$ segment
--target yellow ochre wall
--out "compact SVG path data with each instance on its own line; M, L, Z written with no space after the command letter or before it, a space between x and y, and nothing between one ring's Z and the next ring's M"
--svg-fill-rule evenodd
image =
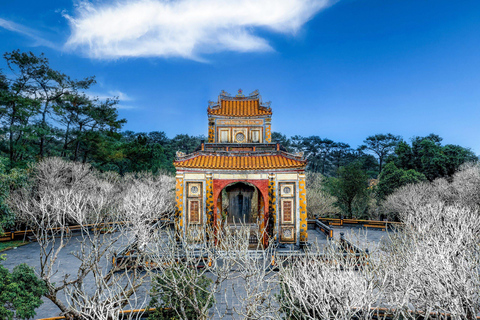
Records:
M269 205L269 215L274 218L273 219L273 234L276 238L278 236L276 228L277 224L277 220L276 199L276 190L275 175L271 174L273 175L269 175L268 195L269 197L268 201Z
M208 143L214 143L215 135L214 124L215 124L213 119L209 119L208 134Z
M306 187L305 174L299 174L299 191L300 213L300 242L307 242L308 240L308 234L307 227L308 229L307 216L307 212L306 191Z
M267 118L265 121L265 142L267 143L271 143L271 118Z
M214 207L213 186L213 174L207 172L206 177L206 214L207 218L206 220L206 224L212 226L214 221Z
M181 232L179 231L183 229L183 196L184 198L183 191L183 184L184 182L183 175L177 175L176 178L176 193L175 198L176 202L175 221L175 227L177 232Z

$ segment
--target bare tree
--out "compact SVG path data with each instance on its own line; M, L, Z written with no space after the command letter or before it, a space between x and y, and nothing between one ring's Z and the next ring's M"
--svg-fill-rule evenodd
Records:
M40 247L40 264L39 275L46 284L48 289L46 296L60 309L61 313L72 319L111 319L119 315L122 309L128 305L135 309L146 305L146 298L136 296L137 290L149 279L149 275L140 269L146 267L147 255L141 251L132 259L110 264L120 246L138 242L145 233L145 219L167 211L171 205L168 200L173 197L167 193L173 190L171 178L156 178L156 182L161 181L166 185L162 188L148 188L148 184L132 186L123 194L117 194L118 188L107 181L99 178L97 172L89 166L76 163L70 163L55 158L41 161L34 167L31 185L12 195L10 202L17 212L19 221L30 226ZM74 242L77 249L71 253L78 259L79 265L75 270L60 270L59 265L60 254L69 242ZM130 197L136 197L137 201L133 204ZM60 293L66 294L64 300Z
M388 237L378 251L371 255L367 265L357 269L356 261L343 256L332 246L324 256L307 256L290 265L280 268L281 311L285 317L295 319L368 319L377 314L380 310L394 319L416 319L420 316L424 319L475 319L480 311L480 242L480 216L478 204L478 192L480 183L480 168L476 165L467 165L454 176L451 183L443 179L403 187L386 199L385 208L398 216L404 224L401 228L388 233Z
M307 199L308 204L307 211L309 218L314 218L316 215L321 217L333 213L338 214L339 210L334 204L337 200L337 198L333 196L327 191L325 190L323 181L324 177L322 174L313 172L308 172L306 177Z
M249 241L252 231L248 225L228 226L215 234L197 236L199 235L180 237L171 231L163 230L156 240L147 247L151 251L152 262L156 267L152 274L154 292L152 292L156 307L169 308L175 312L174 316L181 319L236 318L254 319L275 318L274 314L278 313L278 304L274 303L273 294L277 289L276 276L270 267L272 262L274 250L273 242L269 250L263 250L259 245L258 250L252 250ZM256 236L261 239L260 235Z
M323 254L319 254L320 248L310 251L304 256L290 264L280 267L280 290L279 301L281 311L285 318L292 319L351 319L356 318L371 319L374 313L372 307L378 304L382 292L381 283L376 276L378 266L361 259L353 253L346 253L339 249L340 243L332 242Z
M238 306L232 306L233 311L241 318L248 319L277 319L279 306L273 297L278 291L278 274L274 268L277 262L276 251L277 247L273 239L269 239L268 245L265 249L260 242L258 244L256 250L252 250L247 241L238 247L235 257L235 267L230 277L232 289L234 296L238 302ZM253 231L248 228L242 227L243 236L242 238L248 240ZM254 232L257 239L262 239L262 233L257 230Z
M403 187L387 198L386 207L399 216L405 225L399 232L391 233L391 243L385 247L385 253L382 258L381 272L386 277L385 290L386 303L395 310L397 317L413 317L409 310L427 315L431 313L444 315L449 314L454 319L474 319L480 310L480 261L478 244L480 240L480 215L477 202L480 177L480 168L475 165L469 165L453 176L452 184L443 179L438 179L431 183L425 183Z

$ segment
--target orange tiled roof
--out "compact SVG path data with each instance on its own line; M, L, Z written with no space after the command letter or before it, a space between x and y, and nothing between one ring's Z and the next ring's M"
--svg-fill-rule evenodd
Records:
M272 115L272 109L261 106L258 99L250 100L243 99L235 100L225 100L221 99L218 107L211 108L210 106L208 109L208 114L211 115L229 116L236 117L262 116L263 115Z
M282 155L247 156L227 156L205 155L200 155L198 156L184 160L178 160L173 163L175 167L189 168L210 169L244 170L274 169L295 168L301 168L305 166L307 162L300 160L291 159Z

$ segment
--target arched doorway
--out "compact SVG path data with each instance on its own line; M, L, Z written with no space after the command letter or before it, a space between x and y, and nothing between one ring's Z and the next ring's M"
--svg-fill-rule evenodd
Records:
M222 201L223 213L226 214L226 223L230 225L239 224L257 224L258 220L258 204L252 203L253 198L258 198L258 192L256 188L246 183L239 182L232 185L227 186L222 193ZM227 205L225 207L224 194L226 194Z
M268 237L266 229L268 218L268 200L266 192L268 187L267 182L253 181L229 180L231 181L214 181L214 203L216 204L214 210L214 220L217 227L220 231L225 228L233 229L231 228L239 228L243 226L249 227L251 231L249 240L250 248L255 249L260 245L265 246L268 242Z

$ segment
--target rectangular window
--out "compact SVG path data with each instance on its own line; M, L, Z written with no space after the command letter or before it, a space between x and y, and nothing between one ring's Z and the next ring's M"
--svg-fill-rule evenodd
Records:
M294 223L293 214L294 207L293 209L293 200L290 200L282 199L282 223Z
M226 143L230 142L228 140L230 139L228 139L229 134L228 130L220 130L220 142L222 143Z
M199 224L200 222L200 201L196 200L190 200L189 203L189 223L194 224Z
M254 143L259 143L260 141L260 131L258 130L252 130L251 133L251 141Z

